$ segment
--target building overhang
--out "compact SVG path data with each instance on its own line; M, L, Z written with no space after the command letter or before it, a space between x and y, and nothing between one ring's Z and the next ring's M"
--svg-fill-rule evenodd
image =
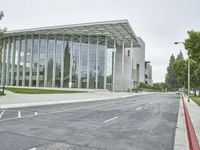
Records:
M87 23L77 24L65 25L57 26L45 27L35 28L20 30L7 31L5 34L5 37L12 36L30 35L39 34L50 34L63 35L67 34L72 35L86 35L91 36L89 35L103 36L107 36L113 39L115 39L117 43L121 43L124 39L125 44L129 44L133 41L133 47L140 47L140 45L135 34L130 25L128 21L129 20L117 20L113 21L109 21L99 22Z

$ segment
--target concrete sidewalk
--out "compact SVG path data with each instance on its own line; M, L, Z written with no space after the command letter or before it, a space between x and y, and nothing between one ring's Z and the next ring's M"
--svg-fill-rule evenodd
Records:
M178 116L176 132L175 137L174 150L189 150L189 146L187 134L187 130L186 128L184 112L182 100L180 98L179 112ZM184 96L185 101L187 108L188 111L194 128L196 136L197 136L199 144L200 142L200 118L199 116L200 112L200 108L196 103L191 100L189 101L191 102L187 102L188 97L186 96Z
M193 126L195 130L196 135L198 139L199 145L200 143L200 108L194 101L190 100L190 102L186 102L187 108L190 115L190 116ZM185 97L185 101L187 101L188 97L186 95Z
M187 133L185 119L183 105L181 98L180 97L179 106L179 111L177 121L177 123L175 137L174 146L174 150L189 150L189 145L187 135Z
M66 94L19 94L13 93L9 91L5 91L6 95L7 96L1 96L0 99L0 108L3 109L7 108L24 107L36 106L43 105L59 104L66 103L80 102L93 101L103 100L114 99L139 95L150 94L146 92L140 93L119 93L113 92L115 93L109 92L102 92L86 93Z

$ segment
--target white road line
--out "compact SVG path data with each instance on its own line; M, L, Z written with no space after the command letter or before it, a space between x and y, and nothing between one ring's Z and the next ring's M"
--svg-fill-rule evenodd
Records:
M21 118L21 112L22 111L18 110L18 118Z
M36 112L34 112L34 115L38 115L38 113Z
M110 104L116 104L119 102L115 103L117 102L109 102L101 104L96 104L87 106L83 106L69 109L65 110L58 111L52 112L41 113L37 115L38 116L42 116L47 115L57 114L71 111L78 110L82 109L95 107L98 106L102 106ZM15 117L11 118L1 119L0 122L5 121L13 120L20 119L18 117ZM32 114L34 115L21 116L21 118L28 118L35 117L36 115Z
M28 149L31 150L36 150L38 148L30 148L32 149Z
M138 111L142 109L142 106L140 106L136 108L136 111Z
M111 121L118 118L118 116L114 117L110 119L104 121L104 123Z
M6 110L2 110L1 114L0 115L0 119L1 119L3 115Z

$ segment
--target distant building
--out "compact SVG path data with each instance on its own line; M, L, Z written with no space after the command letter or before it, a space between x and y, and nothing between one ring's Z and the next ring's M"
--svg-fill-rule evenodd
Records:
M7 86L18 86L41 87L79 88L98 89L108 89L114 91L127 91L134 88L140 82L144 82L145 50L145 44L142 39L136 36L127 20L119 20L117 21L111 21L91 23L69 25L39 28L11 31L6 32L3 42L1 70L1 84L5 84Z

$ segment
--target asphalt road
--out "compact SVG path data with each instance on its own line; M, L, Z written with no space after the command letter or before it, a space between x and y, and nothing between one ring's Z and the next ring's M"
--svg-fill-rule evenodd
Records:
M77 103L57 105L25 108L20 108L0 110L0 150L130 150L173 150L174 139L179 105L179 97L173 93L159 93L157 94L153 94L137 96L127 98L103 101Z

